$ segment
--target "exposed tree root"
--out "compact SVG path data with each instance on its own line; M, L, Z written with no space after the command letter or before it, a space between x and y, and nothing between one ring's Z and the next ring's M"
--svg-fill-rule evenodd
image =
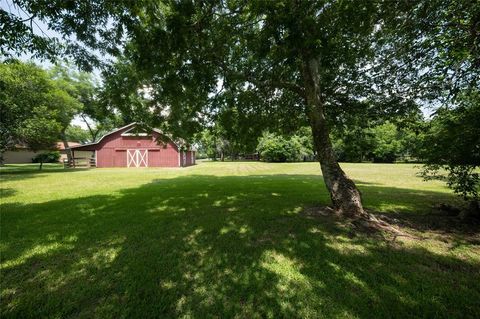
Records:
M394 237L391 241L395 241L397 237L405 237L417 240L425 239L424 238L413 235L406 232L391 224L387 221L379 217L367 212L363 212L365 213L360 216L352 219L352 224L357 228L364 231L377 232L381 232L386 233Z
M399 237L405 237L417 240L422 240L423 238L408 233L393 225L387 221L366 211L361 215L353 217L337 213L333 208L326 206L322 206L320 207L313 207L305 209L303 213L304 215L313 217L328 216L334 217L350 224L356 231L372 235L381 235L386 240L387 240L386 235L392 236L393 239L387 241L395 241Z

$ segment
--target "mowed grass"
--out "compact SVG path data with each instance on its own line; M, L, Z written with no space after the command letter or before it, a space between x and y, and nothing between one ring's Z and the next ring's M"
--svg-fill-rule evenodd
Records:
M398 238L394 241L364 234L354 234L349 225L329 217L309 217L302 214L304 208L329 204L328 196L317 163L272 164L253 162L221 163L204 162L193 167L177 169L112 169L66 170L50 165L41 173L31 166L13 166L1 168L1 318L8 318L360 318L382 317L387 318L478 318L480 311L480 240L477 233L460 233L441 228L427 229L412 227L407 230L423 235L425 239ZM435 203L458 201L440 182L424 182L417 177L415 165L343 164L344 168L360 187L366 207L372 211L405 216L429 216Z

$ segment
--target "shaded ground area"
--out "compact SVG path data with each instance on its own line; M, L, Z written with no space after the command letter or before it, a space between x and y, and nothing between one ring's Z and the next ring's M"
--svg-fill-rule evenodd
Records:
M155 170L150 181L141 185L97 194L87 188L80 198L60 198L52 192L52 199L26 203L13 200L22 191L9 184L8 202L1 202L1 318L18 317L141 318L160 317L316 318L320 317L359 318L386 317L414 317L475 318L480 312L480 250L475 231L464 241L437 238L433 229L424 230L427 239L420 241L406 239L397 241L395 245L364 235L351 236L349 226L329 218L307 218L302 212L305 207L328 203L328 196L319 184L320 176L290 174L255 174L243 176L194 175L191 171L164 178ZM369 207L404 207L404 216L415 216L415 202L422 211L433 201L453 199L446 193L385 187L373 183L361 182L365 199ZM41 181L43 177L33 178L29 181ZM90 174L103 174L100 169Z

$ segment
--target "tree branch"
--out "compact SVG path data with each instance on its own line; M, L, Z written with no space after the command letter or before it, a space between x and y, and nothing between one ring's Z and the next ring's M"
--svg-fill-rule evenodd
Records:
M85 124L86 124L92 138L92 142L95 142L96 137L98 133L98 129L96 132L93 132L93 130L86 119L84 114L82 114L80 115Z

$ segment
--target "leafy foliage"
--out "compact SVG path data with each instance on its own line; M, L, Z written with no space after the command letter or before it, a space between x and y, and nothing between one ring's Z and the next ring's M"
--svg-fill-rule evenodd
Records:
M70 110L71 114L65 118L69 121L64 121L63 128L65 132L69 129L68 126L72 117L77 116L87 127L90 137L81 139L85 141L95 141L104 133L119 125L124 124L115 114L112 110L107 107L103 101L101 95L100 86L97 80L89 73L74 70L71 65L57 64L49 70L50 77L54 80L57 85L64 90L77 101L77 107Z
M50 152L43 152L39 154L32 158L32 162L35 163L58 163L60 159L61 156L59 152L57 151L52 151Z
M257 149L260 154L261 158L267 161L272 162L279 162L294 161L298 156L298 148L295 148L294 143L290 140L285 139L284 137L280 136L270 133L265 133L260 139Z
M204 130L196 135L195 139L198 145L196 154L197 158L201 159L205 158L209 158L216 161L217 156L217 152L216 141L213 135L210 130Z
M76 5L68 1L58 0L50 1L18 0L11 1L7 0L0 10L0 52L2 56L13 57L23 54L32 54L36 58L47 59L54 63L60 57L68 57L74 59L79 66L86 70L91 71L93 67L102 65L102 60L99 55L99 51L110 54L116 54L123 35L123 25L119 21L121 8L125 6L122 2L98 1L85 1L80 4ZM59 35L51 36L50 30L55 31ZM109 28L104 27L109 23ZM117 14L116 18L112 19Z
M371 154L374 162L386 162L390 163L394 162L399 155L402 147L401 142L399 138L399 133L396 127L393 123L386 122L386 123L376 126L370 130L370 136L372 136L372 150Z
M199 149L197 155L200 158L209 158L215 161L219 155L223 161L225 155L229 150L230 145L229 141L222 137L219 131L214 128L210 129L207 129L198 134L196 139L199 145Z
M337 130L333 132L333 148L339 161L350 162L360 162L371 159L369 156L373 148L373 137L369 134L371 133L368 128L356 127L352 127L351 129Z
M386 84L396 81L397 85L406 93L428 101L450 105L457 95L467 90L478 87L480 75L480 30L479 26L480 6L479 1L463 0L444 1L438 0L431 1L405 1L389 2L390 8L383 17L385 23L376 36L384 39L377 42L377 49L384 60L390 60L388 64L378 64L395 77L382 77Z
M66 130L66 136L68 141L72 141L77 142L84 143L92 141L91 136L89 131L82 128L81 126L77 125L69 125Z
M301 133L298 135L294 135L290 137L281 136L273 133L265 132L259 140L257 150L263 160L270 162L284 162L303 161L307 159L312 159L313 155L314 155L313 150L311 133L305 129L298 133Z
M440 110L431 122L428 130L424 137L420 153L426 164L423 174L424 178L441 178L446 180L449 187L466 200L471 198L478 199L478 190L480 186L479 175L475 168L480 167L480 91L474 90L464 94L459 97L459 104L456 108L451 110L447 109Z
M343 130L334 134L334 148L338 158L341 161L354 162L371 161L381 163L391 163L400 160L418 160L418 149L421 145L422 131L416 131L411 127L406 127L400 128L399 125L389 121L385 121L384 123L365 127L355 127L350 130ZM417 127L423 125L423 120L419 120Z
M0 126L0 153L12 148L19 143L24 143L34 150L43 150L52 148L59 137L62 125L66 121L65 112L74 101L66 92L58 88L49 78L47 73L33 64L14 62L0 64L0 115L1 119Z
M61 124L55 120L55 113L49 110L45 107L36 107L33 112L33 116L26 119L22 122L20 127L16 131L16 133L22 142L26 144L32 151L37 151L55 148L61 129Z

